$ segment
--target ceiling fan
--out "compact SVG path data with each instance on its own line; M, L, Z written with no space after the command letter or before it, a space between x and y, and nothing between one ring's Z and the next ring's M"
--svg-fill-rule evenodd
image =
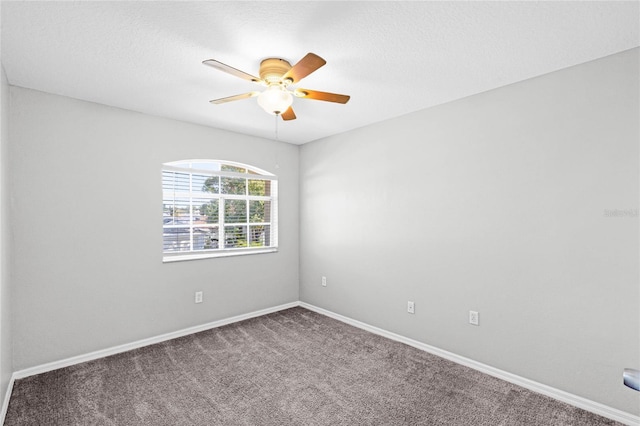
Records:
M214 104L219 104L258 96L257 102L267 113L279 115L285 120L294 120L296 116L292 108L293 96L303 98L344 104L348 102L351 96L299 88L291 90L290 86L295 84L327 63L324 59L313 53L309 53L293 66L286 60L278 58L268 58L261 61L258 77L237 69L213 59L203 61L204 64L237 77L265 86L265 90L261 92L255 91L209 101Z

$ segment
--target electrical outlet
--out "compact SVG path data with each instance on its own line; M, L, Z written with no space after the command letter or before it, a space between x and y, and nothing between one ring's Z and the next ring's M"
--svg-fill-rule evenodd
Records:
M479 324L479 313L476 311L469 311L469 322L470 324L478 326Z
M321 283L322 286L326 287L327 285L327 278L324 276L322 276Z
M202 303L203 301L203 293L202 291L198 291L196 292L195 293L195 303Z
M415 309L414 302L412 301L408 301L407 304L407 312L411 314L413 314L415 313Z

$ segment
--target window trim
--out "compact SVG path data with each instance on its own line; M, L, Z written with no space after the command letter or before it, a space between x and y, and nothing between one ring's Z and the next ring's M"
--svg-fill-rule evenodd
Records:
M249 219L249 208L247 204L247 222L236 224L240 226L245 226L248 234L250 226L269 225L271 232L270 239L272 245L265 247L249 247L178 251L170 252L164 250L164 238L163 240L162 259L163 263L245 255L273 253L278 251L278 177L271 173L251 165L232 161L208 159L187 159L164 163L160 166L164 182L164 172L173 172L189 174L189 180L194 175L214 176L247 179L247 186L250 180L263 180L272 182L271 188L272 194L268 196L254 195L247 193L243 195L233 194L212 194L211 199L219 200L220 209L223 209L225 200L270 201L271 205L271 221L262 223L251 223ZM222 166L231 166L246 169L244 173L228 171L175 166L181 163L216 163ZM174 192L173 199L188 198L191 208L193 207L193 190L190 184L188 192ZM225 222L221 213L218 223L211 227L218 228L219 235L224 233ZM192 235L194 223L190 222L189 229ZM162 193L164 203L166 193L163 188ZM180 228L180 226L169 226L169 228ZM163 231L167 229L163 221ZM191 245L194 240L191 236Z
M195 251L187 252L188 254L184 254L185 252L167 253L163 251L163 263L168 263L182 261L198 260L212 258L218 258L248 255L270 253L278 252L278 247L270 247L266 248L253 248L231 249L225 249L217 250L215 253L211 251Z

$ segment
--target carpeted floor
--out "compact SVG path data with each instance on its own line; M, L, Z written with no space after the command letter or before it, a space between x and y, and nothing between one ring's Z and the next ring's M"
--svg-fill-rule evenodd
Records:
M5 425L384 425L613 425L617 423L394 341L364 331L302 308L294 308L109 357L19 380L14 386Z

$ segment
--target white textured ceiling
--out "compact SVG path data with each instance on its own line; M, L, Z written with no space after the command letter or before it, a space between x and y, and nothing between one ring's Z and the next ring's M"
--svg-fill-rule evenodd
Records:
M639 2L572 2L250 2L23 2L1 1L1 58L10 84L155 115L272 139L275 135L275 120L258 106L255 98L221 105L211 105L208 100L252 91L256 85L200 64L210 57L252 74L258 74L259 61L267 57L282 57L293 64L310 51L326 59L327 64L301 82L300 87L352 95L349 103L345 105L295 98L293 107L299 119L278 124L280 140L300 144L571 66L639 46Z

